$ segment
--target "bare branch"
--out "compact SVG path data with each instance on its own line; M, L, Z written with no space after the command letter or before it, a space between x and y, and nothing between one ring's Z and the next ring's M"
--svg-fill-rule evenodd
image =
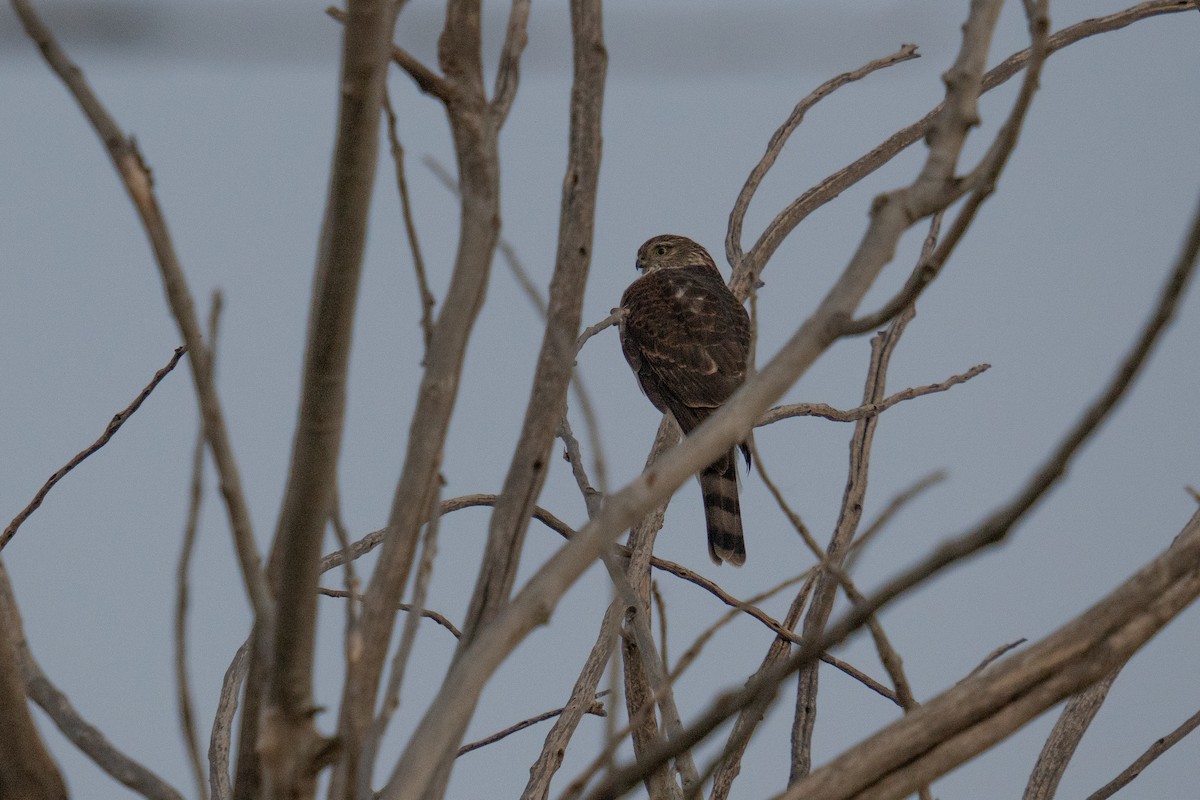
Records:
M399 3L350 0L343 32L339 113L329 188L316 261L298 413L286 484L271 553L270 572L279 605L272 629L261 629L271 645L265 709L261 710L256 747L272 796L308 796L315 788L316 764L328 754L330 743L314 725L313 673L320 550L333 504L339 453L344 425L349 356L373 186L377 168L380 123L391 39ZM247 704L244 716L253 724L261 709ZM251 730L243 725L243 738Z
M403 467L393 495L386 538L365 594L361 622L363 650L360 658L353 663L345 679L337 735L341 748L329 796L335 800L353 800L364 765L360 758L362 744L370 730L395 619L415 559L420 529L427 515L450 422L456 403L466 348L485 295L500 227L498 127L490 114L482 77L480 3L476 0L450 0L439 44L439 60L444 78L440 85L455 146L461 198L459 236L451 279L430 342L407 439ZM451 765L457 742L442 749L426 766L444 777Z
M544 712L522 721L478 741L466 744L459 748L457 755L460 757L467 753L499 741L506 737L540 722L559 716L568 709L564 707ZM603 717L607 715L602 703L597 700L607 692L602 692L595 695L596 699L583 713Z
M1152 746L1111 782L1089 796L1086 800L1106 800L1137 777L1151 763L1193 731L1200 726L1200 710L1168 735L1157 740Z
M808 215L887 163L900 152L926 136L944 106L940 104L921 119L896 133L865 155L829 176L799 196L776 216L754 245L738 263L730 286L740 298L748 293L752 275L758 275L782 242ZM1057 32L1048 38L1046 48L1047 56L1090 36L1123 28L1137 21L1159 15L1194 10L1193 0L1151 0L1105 16L1086 20ZM1004 83L1024 68L1031 56L1031 49L1026 49L1013 54L983 76L982 92L986 92Z
M29 697L46 713L66 738L108 775L136 793L150 800L182 800L182 796L172 787L148 769L118 750L104 735L81 716L64 693L45 675L33 655L24 634L14 593L5 568L0 563L0 624L3 628L1 645L15 655L18 672L5 672L9 676L19 674ZM27 755L36 756L29 746L31 742L26 735L21 743ZM6 746L10 736L19 733L19 727L5 730ZM11 722L19 722L10 710L6 714ZM67 797L64 790L59 796Z
M571 6L574 75L571 94L568 162L563 185L555 271L551 283L544 335L521 433L489 526L489 534L476 585L464 623L465 643L508 602L534 501L544 483L548 457L564 413L567 391L574 368L574 341L580 326L584 289L590 267L601 149L600 127L607 61L598 1L576 0ZM492 113L502 119L515 89L516 66L524 40L524 22L529 10L527 0L515 0Z
M527 42L527 25L532 0L513 0L505 38L500 57L490 110L498 127L502 125L508 114L515 98L519 77L520 59Z
M5 797L53 800L66 800L68 796L65 784L57 765L45 747L29 709L25 683L22 677L18 649L24 638L15 597L2 563L0 563L0 727L4 732L4 745L0 749L0 791Z
M857 422L849 447L849 462L846 484L836 526L827 549L814 548L819 561L817 578L803 626L803 635L809 642L819 639L829 619L839 584L844 585L854 601L859 600L841 566L859 525L865 501L872 443L878 417L871 416ZM815 661L799 670L791 742L791 762L789 785L794 784L810 772L812 739L817 709L819 666ZM870 362L863 392L864 404L880 402L884 396L888 366L893 352L914 312L911 307L899 316L886 332L872 338ZM899 695L904 696L906 705L911 705L911 694L900 672ZM874 628L877 643L886 640L877 624ZM881 656L887 651L898 661L889 644L886 651L881 646ZM817 544L809 538L811 547ZM776 497L782 503L782 495Z
M440 613L426 608L420 608L418 616L434 621L446 629L457 638L461 638L461 632L450 620ZM348 599L350 595L349 591L322 587L318 587L318 593L332 598ZM399 610L412 614L418 610L414 605L403 603L398 606Z
M420 323L427 351L433 334L433 312L436 301L429 287L426 270L413 217L404 164L404 151L397 133L397 119L386 90L383 95L383 107L387 121L387 131L391 155L393 160L402 216L413 259L413 263L421 305L421 314Z
M402 48L393 44L389 53L390 60L407 73L420 91L433 97L443 102L447 102L451 98L452 90L447 80L436 73ZM331 6L326 8L326 14L335 20L344 24L346 19L346 14L341 9Z
M1075 695L1067 702L1054 727L1044 744L1026 787L1022 800L1053 800L1057 791L1059 783L1080 741L1105 699L1120 670L1119 667L1084 691Z
M801 403L778 406L768 411L758 422L756 427L762 427L785 419L802 416L818 417L837 422L856 422L864 418L877 415L900 403L922 396L946 391L969 380L990 369L991 365L986 363L977 365L966 372L952 376L943 382L906 389L890 396L877 403L867 403L850 410L840 410L823 403Z
M249 512L220 403L215 388L199 322L195 314L194 303L163 216L153 190L152 176L134 140L123 132L92 91L79 68L73 64L26 0L12 0L12 4L31 39L37 44L48 64L64 83L101 139L135 207L155 256L169 305L190 356L189 362L204 424L205 435L211 449L237 552L245 589L257 617L267 619L272 613L272 601L253 534Z
M799 102L785 121L771 136L765 153L752 170L737 198L730 216L726 238L726 255L730 265L736 269L743 256L741 239L745 214L760 184L775 162L791 135L801 123L806 112L827 96L846 84L859 80L876 71L920 57L915 44L904 44L897 52L874 60L855 70L841 74L825 82ZM751 283L756 276L749 276Z
M248 640L238 648L224 675L210 737L209 758L210 769L209 774L210 787L213 800L231 800L233 792L229 766L232 737L233 718L237 709L239 690L249 668L249 652L252 640Z
M550 782L561 765L566 746L593 699L605 693L596 693L596 687L615 647L617 629L624 611L624 604L615 599L609 606L602 621L597 639L573 688L567 703L545 740L540 755L530 768L530 778L521 796L521 800L547 800Z
M86 459L105 445L141 405L157 386L176 365L186 351L186 347L178 347L174 352L167 365L156 372L150 382L126 408L114 415L99 438L87 448L77 454L61 468L49 477L26 507L19 512L0 535L0 550L2 550L15 535L22 523L39 507L50 490L67 474Z
M198 800L206 800L208 793L208 777L201 757L199 732L196 723L188 673L187 644L187 615L189 604L189 576L190 564L198 532L200 512L203 498L203 469L205 450L205 439L202 427L197 433L193 452L190 496L176 578L176 597L174 621L174 661L180 724L184 738L185 748L194 774ZM215 379L218 326L222 305L221 291L213 291L208 324L209 357Z

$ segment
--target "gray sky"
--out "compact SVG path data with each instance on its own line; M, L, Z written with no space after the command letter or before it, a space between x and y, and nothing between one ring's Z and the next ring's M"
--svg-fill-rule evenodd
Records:
M950 478L903 514L865 554L854 576L868 590L1008 498L1101 387L1148 313L1196 203L1200 15L1165 16L1077 44L1050 59L1018 150L978 223L924 299L892 363L891 389L936 382L984 361L993 369L963 387L898 406L883 416L875 440L867 518L918 476L945 468ZM295 412L304 327L336 113L338 26L321 13L325 3L126 2L38 4L112 113L142 146L196 299L225 291L218 380L263 549L278 511ZM924 57L845 88L812 111L762 188L745 226L750 241L787 201L937 103L964 13L963 3L673 2L606 6L610 61L599 209L585 323L603 319L631 280L636 246L657 232L685 233L721 257L727 215L747 173L795 102L826 78L916 41ZM14 515L53 471L101 432L179 345L143 235L99 142L4 6L0 16L0 411L0 510ZM32 645L47 672L115 744L191 793L177 725L169 654L173 585L196 421L187 371L180 368L100 453L63 481L5 551ZM1166 547L1196 506L1183 487L1199 486L1200 296L1194 289L1137 386L1056 489L1002 549L963 565L882 615L921 701L952 685L1000 643L1045 636ZM347 522L357 535L383 525L399 468L421 359L415 288L388 160L382 160L356 333L340 488ZM543 288L552 270L565 146L570 61L565 4L535 2L521 88L502 138L504 233ZM524 409L542 327L499 260L469 356L446 460L447 496L499 490ZM1200 616L1187 611L1124 670L1064 779L1062 797L1089 794L1199 707ZM918 146L810 217L779 251L762 277L760 364L774 353L821 297L858 243L871 196L909 181L924 151ZM467 736L472 740L562 703L594 636L608 595L598 568L569 593L549 628L536 632L494 679ZM743 570L714 569L706 557L699 495L690 481L671 505L657 552L712 577L741 598L805 569L811 561L754 474L742 483L750 561ZM193 574L192 671L204 740L222 674L250 621L212 475ZM764 463L820 541L828 539L841 497L850 425L795 419L759 433ZM452 164L443 112L395 72L392 82L423 248L441 298L454 248L454 200L419 162L426 155ZM618 487L637 475L658 422L607 331L587 345L578 363L599 405L610 481ZM748 618L720 633L678 689L685 720L756 667L772 634ZM1054 714L936 783L937 797L1011 797L1020 792ZM830 670L823 670L816 743L818 764L897 716L892 705ZM487 512L466 510L445 519L429 605L460 620L485 536ZM543 725L463 758L449 790L457 798L516 796L546 729ZM852 407L862 395L867 339L838 344L786 397ZM755 739L734 796L767 797L786 784L790 688ZM1147 770L1126 795L1169 799L1195 796L1200 740L1188 739ZM663 577L673 658L725 610L698 588ZM395 729L417 720L454 645L441 629L424 627ZM38 718L76 797L129 797ZM318 702L338 703L341 605L324 600ZM401 18L396 38L431 63L441 4L414 0ZM565 463L557 463L539 503L575 525L586 515ZM556 792L591 758L603 724L587 718L567 755ZM966 151L969 164L1007 111L1013 86L982 101L983 126ZM914 231L866 305L874 306L906 277L922 234ZM1007 4L991 63L1024 46L1019 4ZM1122 4L1062 0L1050 8L1055 29ZM536 524L528 536L524 576L559 544ZM838 655L882 677L869 644L857 638ZM502 38L505 3L488 2L489 64ZM764 604L781 617L789 597Z

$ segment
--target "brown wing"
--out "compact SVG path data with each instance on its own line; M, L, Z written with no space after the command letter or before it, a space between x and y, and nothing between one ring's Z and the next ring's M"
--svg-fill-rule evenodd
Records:
M654 270L631 284L621 300L627 314L621 325L622 348L644 391L659 410L672 413L686 434L720 405L743 383L750 336L748 315L724 283L718 271L709 266Z

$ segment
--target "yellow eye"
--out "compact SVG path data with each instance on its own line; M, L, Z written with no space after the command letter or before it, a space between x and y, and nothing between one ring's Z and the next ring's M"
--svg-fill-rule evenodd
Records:
M668 246L659 244L655 249L656 254L660 256L666 255L668 251Z

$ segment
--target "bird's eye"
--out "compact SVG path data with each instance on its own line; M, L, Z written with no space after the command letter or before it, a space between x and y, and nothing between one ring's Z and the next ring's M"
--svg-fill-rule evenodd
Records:
M660 256L666 255L668 251L668 246L659 244L655 249L656 254Z

